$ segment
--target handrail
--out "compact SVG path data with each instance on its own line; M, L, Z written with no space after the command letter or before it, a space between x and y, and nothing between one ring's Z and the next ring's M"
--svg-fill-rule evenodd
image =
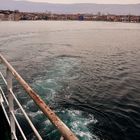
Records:
M11 93L14 98L16 103L17 103L25 117L27 121L36 135L39 140L43 140L42 139L37 130L36 129L27 115L24 109L23 108L14 94L12 90L10 90L10 95Z
M52 123L59 131L64 138L66 140L78 140L78 139L72 131L63 123L60 119L49 107L38 95L25 81L16 71L4 57L0 54L0 59L1 59L3 63L16 79L22 86L25 90L29 96L30 96L40 109L48 118Z

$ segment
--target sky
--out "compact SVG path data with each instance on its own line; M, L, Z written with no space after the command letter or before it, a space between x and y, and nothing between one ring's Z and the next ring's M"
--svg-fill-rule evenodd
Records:
M42 2L57 3L68 3L66 4L71 3L93 3L108 4L133 4L140 3L140 0L22 0L25 1L29 1L38 2Z

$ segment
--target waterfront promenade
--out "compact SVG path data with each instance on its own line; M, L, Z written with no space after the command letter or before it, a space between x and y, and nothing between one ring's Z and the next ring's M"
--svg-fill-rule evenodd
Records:
M89 21L102 21L119 22L129 22L140 23L140 15L119 15L107 14L103 14L99 12L95 14L89 14L87 13L83 14L79 13L75 14L60 14L48 12L41 13L33 12L35 13L27 12L21 12L17 10L13 11L7 10L0 10L0 21L11 21L28 20L72 20Z

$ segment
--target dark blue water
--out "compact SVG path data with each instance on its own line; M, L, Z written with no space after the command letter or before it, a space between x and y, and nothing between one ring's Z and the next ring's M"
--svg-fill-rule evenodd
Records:
M0 22L0 51L11 63L22 76L33 88L41 97L55 112L71 129L79 138L81 140L140 140L140 24L120 23L90 22L55 22L53 21L49 22L42 21L38 22ZM24 91L17 88L21 87L15 81L14 88L17 96L38 129L44 140L58 140L61 135L57 131L25 93ZM35 139L20 111L17 107L16 114L27 134L29 139Z

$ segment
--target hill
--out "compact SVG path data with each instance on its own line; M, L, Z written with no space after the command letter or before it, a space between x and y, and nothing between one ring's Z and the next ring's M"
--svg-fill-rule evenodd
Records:
M8 0L0 0L1 1L0 8L2 10L17 10L29 12L43 12L50 11L54 13L89 13L96 14L99 12L106 14L108 13L113 14L125 14L123 15L129 14L140 15L140 4L130 4L126 5L116 4L93 4L89 3L83 4L84 3L78 4L59 4L43 3L39 2L37 3L33 2Z

